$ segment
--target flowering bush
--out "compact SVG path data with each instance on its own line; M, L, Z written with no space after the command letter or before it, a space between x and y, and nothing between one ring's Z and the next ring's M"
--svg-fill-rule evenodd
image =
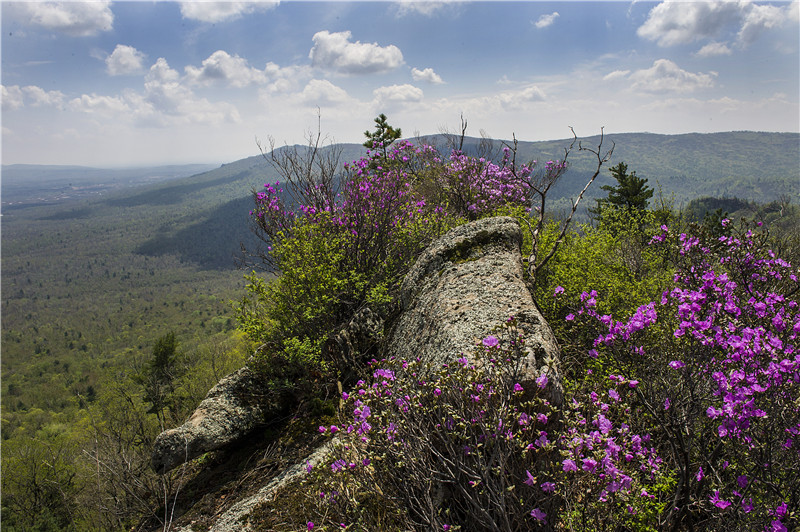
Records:
M265 183L263 190L254 192L254 208L250 213L255 231L269 247L262 260L281 275L270 284L253 274L247 278L249 295L243 298L237 308L240 325L254 341L264 345L255 358L256 365L269 374L269 366L291 376L304 372L293 363L301 360L309 369L324 370L320 348L325 338L334 333L365 305L379 314L388 315L403 276L426 246L445 231L465 221L504 212L527 218L534 194L541 194L537 184L543 179L553 183L566 169L566 162L548 162L543 174L534 172L535 164L516 166L513 149L507 148L499 164L453 152L446 162L433 147L401 141L388 147L378 142L365 156L343 167L343 175L333 179L333 164L321 166L319 180L312 171L316 145L309 151L312 160L303 162L297 153L290 151L287 160L277 160L276 165L286 176L287 182ZM304 345L303 356L286 357L281 354L290 345Z
M594 330L593 339L581 349L589 355L585 367L621 381L638 383L628 424L633 430L651 432L655 448L675 484L659 496L664 508L652 524L660 528L714 527L745 529L768 525L775 531L795 527L800 493L793 471L800 466L798 439L800 420L797 400L800 390L800 357L796 352L800 321L796 296L800 288L797 270L767 248L768 235L745 228L734 230L726 219L729 234L715 237L696 228L695 233L672 232L664 225L652 244L669 249L676 272L672 287L658 300L639 307L629 319L618 320L597 311L597 292L584 293L576 313L567 316L575 329Z
M576 389L575 398L565 412L556 412L540 393L548 381L544 375L524 387L519 365L525 343L511 320L494 335L484 338L470 364L465 357L435 369L418 361L391 360L373 361L372 379L343 394L341 423L320 427L318 431L338 438L337 451L316 474L313 492L336 493L335 497L309 497L308 511L316 524L358 529L374 529L377 525L359 503L366 493L385 501L387 506L405 510L406 528L425 530L524 530L557 528L561 522L573 526L602 527L601 518L614 517L618 507L637 508L647 516L647 506L664 475L650 436L635 433L623 420L630 412L627 399L635 393L636 383L615 378L606 397ZM626 522L637 523L638 516L627 514Z
M526 390L521 385L520 363L524 343L511 322L496 336L488 336L480 346L479 367L462 358L441 368L433 368L419 360L373 360L371 382L360 381L355 389L343 395L342 421L337 425L321 426L319 431L340 437L341 442L328 467L327 490L341 494L334 506L327 500L316 505L314 523L344 523L355 528L370 529L376 524L358 510L358 500L341 497L344 485L354 492L376 493L406 510L408 524L420 530L457 529L460 524L468 529L491 529L495 524L504 530L527 530L539 523L544 524L558 502L550 496L555 486L545 459L537 463L533 455L552 455L553 444L548 438L548 431L553 431L552 411L535 386Z

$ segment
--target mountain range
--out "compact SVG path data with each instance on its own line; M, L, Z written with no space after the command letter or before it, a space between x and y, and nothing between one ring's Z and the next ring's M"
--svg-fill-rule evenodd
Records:
M38 217L55 221L73 218L90 219L95 216L148 217L154 224L145 240L136 243L136 252L148 255L175 254L204 268L229 269L242 244L255 244L247 229L252 190L280 178L265 157L258 155L209 169L198 165L119 170L19 165L3 167L3 214L27 217L19 209L48 203L46 211L38 212ZM800 135L794 133L729 132L725 133L668 135L645 133L612 134L603 137L602 153L613 147L613 154L606 167L623 161L658 192L655 196L680 209L693 199L706 196L735 197L764 202L782 197L797 198L800 191ZM596 161L593 154L579 148L597 149L602 138L597 135L575 141L569 157L570 169L548 199L554 215L565 210L584 185ZM517 143L517 161L544 161L562 157L573 139ZM468 154L488 153L499 159L503 146L511 146L513 142L465 137L461 148ZM411 140L436 145L445 155L458 138L445 135L434 135ZM594 205L591 199L603 196L602 185L614 183L605 170L587 194L583 207ZM365 153L359 144L339 144L341 163L350 162Z

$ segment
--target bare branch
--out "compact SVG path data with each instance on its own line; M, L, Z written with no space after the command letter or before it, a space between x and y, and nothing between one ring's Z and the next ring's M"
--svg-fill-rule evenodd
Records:
M611 147L603 154L604 128L601 127L600 139L596 149L583 147L582 143L577 138L574 129L570 126L573 135L573 139L569 147L564 149L564 156L560 164L560 169L552 175L545 174L539 184L531 183L532 190L538 194L540 201L538 212L538 219L534 227L526 220L532 239L532 246L531 253L528 259L528 270L531 278L535 280L537 274L555 254L565 237L570 224L584 195L599 174L604 164L610 160L615 146L613 142ZM597 162L593 175L589 179L571 206L571 210L563 225L559 236L543 259L538 260L540 235L544 225L545 214L546 196L550 189L560 178L567 169L567 161L574 147L578 141L578 151L586 151L595 155Z

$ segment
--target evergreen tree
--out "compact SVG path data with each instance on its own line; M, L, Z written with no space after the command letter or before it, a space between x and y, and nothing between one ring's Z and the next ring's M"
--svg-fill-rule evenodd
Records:
M364 134L368 139L363 145L370 150L381 149L385 158L387 153L387 149L393 142L401 137L402 133L400 128L395 129L388 124L388 120L385 114L382 113L374 119L375 124L375 132L365 131Z
M596 215L600 215L605 208L624 209L628 212L637 211L641 212L647 209L649 201L655 191L647 185L647 179L638 177L635 171L628 172L627 163L621 162L608 169L617 182L617 186L605 185L600 188L608 193L608 198L597 199L597 207L589 211Z

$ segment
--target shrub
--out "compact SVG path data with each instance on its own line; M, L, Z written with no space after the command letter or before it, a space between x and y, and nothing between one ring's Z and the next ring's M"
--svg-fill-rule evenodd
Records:
M599 367L611 379L639 382L628 423L633 431L651 431L658 453L676 483L660 498L665 507L653 524L662 529L708 527L746 529L767 525L778 531L795 525L800 492L790 472L799 467L797 437L800 427L797 399L800 382L800 361L795 352L800 316L794 296L798 291L797 270L766 248L767 235L744 228L732 230L730 236L713 237L695 226L695 234L671 232L665 225L653 244L670 250L676 272L672 287L658 300L639 307L630 318L619 320L598 311L597 292L582 294L580 308L568 317L574 329L596 330L593 340L581 349L590 355L585 368Z

